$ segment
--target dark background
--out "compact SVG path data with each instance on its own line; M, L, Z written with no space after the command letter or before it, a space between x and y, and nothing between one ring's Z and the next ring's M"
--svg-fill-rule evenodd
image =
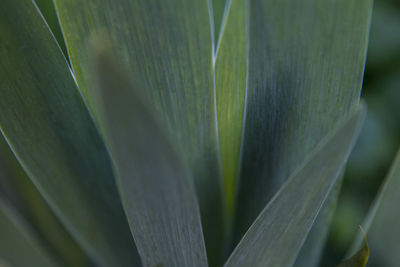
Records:
M368 109L367 117L360 137L350 157L345 174L344 181L337 208L323 257L321 266L336 266L342 259L355 236L359 230L358 225L361 225L380 186L400 145L400 0L375 0L371 28L369 46L362 94L362 98L367 103Z

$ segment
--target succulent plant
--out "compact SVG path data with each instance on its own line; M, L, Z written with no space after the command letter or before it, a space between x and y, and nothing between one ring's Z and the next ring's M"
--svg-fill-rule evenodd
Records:
M346 162L360 131L366 109L360 98L372 5L372 0L214 0L52 0L0 0L0 127L2 135L0 153L0 265L11 266L294 266L318 266L340 187ZM398 158L364 225L373 254L379 234L395 231L389 215L399 188L398 181L400 163ZM354 243L350 258L340 266L365 266L369 251L367 243L361 246L361 235Z

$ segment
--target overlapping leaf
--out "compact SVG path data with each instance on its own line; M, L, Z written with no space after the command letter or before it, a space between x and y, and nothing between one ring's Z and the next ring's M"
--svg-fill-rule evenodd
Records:
M0 259L5 261L5 263L11 266L22 266L43 267L58 266L57 262L53 261L50 256L39 242L30 231L29 226L23 224L17 214L0 199L0 231L1 235L0 250Z
M63 37L58 20L54 5L52 0L31 0L36 3L41 13L45 19L57 41L63 52L66 57L67 53Z
M343 181L343 173L342 173L335 186L330 192L321 209L303 245L293 266L296 267L308 267L319 266L319 263L322 257L324 247L329 233L330 225L333 219L335 213L339 195Z
M214 69L216 92L218 123L218 130L220 142L220 148L224 186L227 209L230 218L233 214L239 163L240 152L242 137L243 119L246 97L247 59L248 46L247 45L247 12L248 7L245 0L228 1L227 9L224 18L223 29L217 46L215 66Z
M94 110L93 88L89 88L88 37L109 36L112 54L116 62L126 65L134 87L142 91L150 105L166 126L167 130L178 150L182 151L184 159L188 162L194 179L199 201L205 238L210 262L215 263L220 260L223 236L225 232L223 228L222 192L216 123L216 116L212 69L213 48L209 10L211 1L196 0L192 1L182 0L159 1L149 0L130 1L126 0L110 0L64 1L54 0L74 72L79 86L90 108ZM93 115L98 119L98 113Z
M249 21L249 49L247 103L243 141L242 162L237 215L237 238L243 234L262 208L304 158L341 118L350 112L354 106L358 102L363 74L371 9L371 0L331 0L327 1L309 0L304 1L288 0L256 0L250 2Z
M364 245L352 256L339 265L337 266L340 267L365 267L368 261L369 256L370 252L368 243L366 235L363 229L360 226L364 239Z
M237 242L261 209L291 173L303 160L303 155L309 153L315 146L352 107L358 101L365 58L369 19L371 11L371 1L358 2L354 1L330 1L322 3L315 1L307 1L301 4L294 1L255 1L234 0L228 1L216 53L215 75L220 145L227 206L229 214L233 213L235 196L239 195L237 202L235 233ZM337 195L332 193L325 211L321 212L305 248L301 253L298 264L317 263L321 252L320 248L325 241L329 222ZM351 78L345 75L352 72ZM337 185L337 192L341 188Z
M115 170L122 200L139 253L145 266L207 266L207 260L198 206L192 179L187 169L183 164L160 124L154 116L148 106L144 103L138 90L132 87L123 70L119 68L105 51L100 51L96 58L97 77L101 102L99 109L99 113L105 125L103 128L115 163Z
M226 214L222 204L225 200L229 216L233 215L236 178L241 176L236 228L240 237L261 209L303 159L333 127L357 103L362 76L370 11L370 0L330 0L323 3L316 0L307 0L301 3L291 0L229 1L215 63L214 60L210 4L222 6L222 1L195 1L111 0L65 1L55 0L75 74L82 93L104 133L122 137L129 141L121 126L108 128L110 117L103 118L97 111L96 90L89 81L88 40L92 36L110 36L112 55L116 61L128 66L133 88L141 91L150 110L160 117L178 153L182 155L194 179L199 199L208 252L211 266L219 262L226 232L222 216ZM0 30L6 41L0 44L1 70L5 78L0 84L4 97L0 101L0 125L24 167L53 209L90 255L106 265L129 265L135 262L135 252L118 198L105 148L68 71L67 64L30 2L5 0L1 5ZM127 178L129 169L120 142L110 137L126 209L131 224L147 226L149 237L140 236L141 230L133 227L145 264L177 264L192 263L198 258L203 265L205 258L199 238L196 208L192 198L180 209L151 215L166 221L170 213L191 210L190 216L195 222L180 235L182 243L169 243L174 235L166 234L167 239L162 239L143 216L134 216L136 208L143 211L149 203L159 203L160 199L148 199L143 206L136 201L137 194L129 195L126 190L144 184ZM312 211L308 216L301 212L288 219L303 222L303 231L291 245L296 255L329 190L338 177L330 165L325 171L332 180L323 182L297 175L282 189L281 194L296 183L304 189L314 183L324 189L312 196L303 196ZM190 199L186 183L173 197L163 191L174 186L173 180L159 187L161 196L166 195L176 202L180 193ZM181 182L186 172L168 169L172 159L164 159L161 150L159 158L167 173L176 174ZM194 228L195 247L176 249L188 242L186 232ZM119 114L127 119L123 107L138 104L129 91ZM227 198L223 198L219 148ZM258 259L261 244L248 254L251 259ZM337 155L329 159L342 166L344 161ZM290 249L287 238L278 241L287 246L282 251ZM235 253L228 264L242 260ZM217 28L221 11L214 12ZM339 146L331 149L342 149L339 154L347 153L346 147ZM285 262L293 262L295 258L281 256ZM138 170L138 177L148 172ZM150 126L144 123L143 132ZM13 18L24 18L14 23ZM155 246L154 255L148 255ZM174 231L174 226L164 232ZM273 201L281 201L279 195Z
M77 89L63 54L31 1L2 0L0 4L0 71L1 75L0 84L1 95L0 102L0 128L25 171L58 217L75 238L98 265L113 266L132 266L137 264L137 254L118 195L108 154L89 113Z
M361 107L358 111L353 114L337 131L320 145L318 149L307 161L305 165L298 169L264 209L242 239L225 265L226 267L237 266L278 266L283 267L292 266L317 216L329 193L336 184L337 180L340 176L355 141L358 136L365 113L365 109Z
M20 166L9 148L2 135L0 135L0 200L5 206L9 206L8 210L15 210L14 213L18 213L20 218L19 220L24 222L17 224L21 227L27 224L30 229L24 232L33 232L34 238L43 247L47 250L57 264L73 266L84 266L88 262L86 257L80 248L66 231L32 183ZM0 243L5 246L8 246L10 250L19 251L20 243L14 243L16 247L11 247L11 244L3 243L8 241L0 238ZM23 257L22 253L17 257Z
M400 232L398 225L400 218L398 206L400 199L400 150L399 150L389 173L366 218L366 220L363 224L367 234L371 250L370 261L371 266L384 265L382 266L393 267L398 266L400 261L399 249ZM357 238L350 252L353 253L362 242L363 238L361 233Z
M213 40L217 41L219 38L219 34L221 29L223 17L226 5L229 0L211 0L212 2L213 15L214 29L214 33L215 39Z

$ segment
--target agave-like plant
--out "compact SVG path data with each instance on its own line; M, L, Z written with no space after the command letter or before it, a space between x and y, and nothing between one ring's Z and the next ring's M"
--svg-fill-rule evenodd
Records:
M346 161L359 133L365 113L365 105L359 103L372 7L371 0L162 0L0 0L0 126L2 135L0 155L0 265L29 266L317 266L319 261L338 194ZM399 188L399 156L364 226L373 252L375 240L394 231L393 220L387 221ZM359 237L354 244L353 256L342 266L364 266L368 256L367 243L356 253L361 241ZM389 267L396 265L381 252Z

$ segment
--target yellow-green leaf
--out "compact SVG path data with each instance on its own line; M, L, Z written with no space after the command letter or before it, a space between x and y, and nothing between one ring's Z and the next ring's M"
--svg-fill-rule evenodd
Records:
M399 266L400 258L400 254L398 253L400 250L400 231L398 225L400 218L399 207L398 203L400 202L400 149L399 149L387 176L378 193L363 224L363 226L368 234L369 244L372 252L369 261L372 266L376 266L395 267ZM357 247L362 243L362 236L359 234L349 252L353 253Z
M233 0L228 2L221 33L220 39L217 45L216 58L214 69L216 92L217 107L218 129L220 144L220 148L225 195L225 199L229 220L232 216L234 211L237 178L239 169L239 161L242 138L243 120L246 100L247 56L248 51L247 34L248 6L246 0Z
M337 266L340 267L365 267L367 263L369 255L370 252L366 235L363 229L360 227L361 230L364 237L364 245L359 249L357 253L339 265Z

